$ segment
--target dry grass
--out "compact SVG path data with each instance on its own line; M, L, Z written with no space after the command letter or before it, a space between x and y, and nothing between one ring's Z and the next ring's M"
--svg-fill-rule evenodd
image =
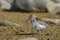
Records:
M17 40L21 38L34 37L38 38L40 40L60 40L60 25L55 25L51 27L50 27L38 32L38 33L35 34L33 33L37 31L32 28L30 23L28 22L30 21L26 22L24 21L27 20L29 17L29 15L34 14L38 15L36 16L38 17L42 17L40 18L44 17L53 18L49 15L51 14L45 13L35 13L31 12L33 13L29 13L23 12L25 13L19 12L6 12L0 11L0 22L6 20L18 23L22 26L18 27L14 26L0 26L0 40ZM60 18L58 15L57 18ZM30 33L32 34L27 34Z

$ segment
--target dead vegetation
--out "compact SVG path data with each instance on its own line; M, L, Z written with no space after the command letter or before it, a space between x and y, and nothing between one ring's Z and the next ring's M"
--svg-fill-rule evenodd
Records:
M55 16L53 14L53 17L49 16L51 15L47 13L34 13L32 11L32 13L28 13L24 12L25 13L19 12L6 12L0 11L0 22L3 22L5 20L11 21L12 22L17 23L23 26L0 26L0 40L18 40L23 38L34 37L38 39L39 40L60 40L60 23L59 25L55 25L48 28L44 29L43 30L38 32L39 33L34 34L35 31L37 31L32 28L30 23L28 22L30 21L26 22L24 21L29 18L29 16L33 13L33 14L37 15L37 17L44 18L42 17L52 18ZM60 18L59 14L57 17L58 18ZM29 33L31 34L28 34Z

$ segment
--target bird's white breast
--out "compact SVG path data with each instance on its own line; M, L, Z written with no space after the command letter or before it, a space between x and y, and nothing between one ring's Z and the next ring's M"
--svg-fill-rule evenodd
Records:
M39 30L47 27L47 26L43 24L39 24L38 22L32 22L32 26L36 29Z

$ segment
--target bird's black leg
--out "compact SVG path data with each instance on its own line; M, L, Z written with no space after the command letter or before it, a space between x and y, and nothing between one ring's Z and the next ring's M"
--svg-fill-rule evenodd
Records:
M42 32L42 28L41 30L37 30L36 34L37 33L40 31Z
M40 32L39 31L38 29L36 33Z
M42 33L42 28L41 31Z

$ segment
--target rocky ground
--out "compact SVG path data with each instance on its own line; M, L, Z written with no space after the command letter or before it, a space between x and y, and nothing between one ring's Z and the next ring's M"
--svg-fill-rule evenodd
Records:
M52 17L50 14L46 13L42 13L38 12L40 13L34 12L29 12L31 13L25 12L12 12L0 11L0 22L1 22L5 20L6 20L20 24L20 26L16 27L18 26L0 26L0 40L20 40L24 38L28 38L31 37L32 38L33 37L38 39L39 40L60 40L60 23L59 25L55 25L42 30L42 31L37 32L39 33L34 33L37 31L33 29L29 21L25 22L25 20L27 20L31 14L35 14L36 16L41 18L45 17L50 18L54 18L56 17L56 18L60 18L60 16L58 14L57 16L55 15L55 17L54 16L54 14Z

